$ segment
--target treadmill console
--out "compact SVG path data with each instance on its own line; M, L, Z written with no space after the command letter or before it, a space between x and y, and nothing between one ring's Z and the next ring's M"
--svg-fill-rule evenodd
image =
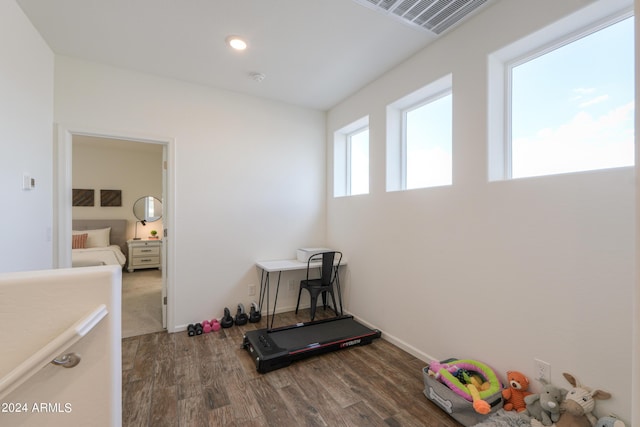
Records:
M268 332L264 330L249 331L244 335L242 347L247 350L253 359L257 369L260 372L265 372L287 366L292 362L287 357L288 351L278 346L270 336Z

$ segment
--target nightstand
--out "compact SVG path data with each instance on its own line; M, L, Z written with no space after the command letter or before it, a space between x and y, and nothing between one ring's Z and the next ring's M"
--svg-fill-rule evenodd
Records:
M132 272L136 269L157 268L161 268L161 256L162 240L128 240L128 263L127 268L128 272Z

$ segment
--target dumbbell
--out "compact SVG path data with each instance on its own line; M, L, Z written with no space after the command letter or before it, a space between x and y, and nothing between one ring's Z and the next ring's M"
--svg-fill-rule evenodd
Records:
M233 326L234 321L232 315L231 317L230 311L226 306L224 310L224 315L220 322L221 327L224 328L228 328L232 326Z
M195 326L194 324L189 324L187 328L188 336L191 337L196 335L196 331Z
M248 320L248 316L245 311L244 306L244 305L240 303L237 307L237 313L235 317L235 321L236 325L242 325L246 324Z
M195 329L196 335L201 335L203 332L203 327L201 323L196 323L195 325Z
M219 321L215 318L211 320L211 326L213 331L219 331L221 328Z
M249 322L252 323L256 323L260 321L261 319L261 314L260 309L256 302L252 302L249 315Z
M212 331L212 326L209 320L204 320L202 323L204 333L208 333Z

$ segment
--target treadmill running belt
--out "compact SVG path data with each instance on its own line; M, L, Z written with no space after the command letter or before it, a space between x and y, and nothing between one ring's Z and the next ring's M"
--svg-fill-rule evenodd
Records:
M242 347L246 349L254 359L258 371L262 373L288 366L293 361L307 357L354 346L370 344L373 340L381 336L381 331L373 330L355 321L351 315L336 318L298 324L270 330L264 329L246 332Z
M307 326L288 330L287 333L270 333L270 336L277 345L290 351L300 348L304 348L317 343L325 343L337 340L365 335L372 331L368 328L353 320L345 322L330 322Z

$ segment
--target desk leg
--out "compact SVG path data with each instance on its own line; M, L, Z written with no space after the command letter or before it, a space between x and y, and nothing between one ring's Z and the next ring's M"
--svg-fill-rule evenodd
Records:
M273 312L270 317L269 309L270 291L270 274L268 271L262 270L260 288L260 292L259 299L261 312L266 306L266 321L268 331L273 328L275 313L277 305L277 301L282 271L279 271L278 274L277 284L275 297L274 301ZM265 302L265 296L266 298L266 305Z
M269 281L269 273L262 269L261 278L259 296L259 307L261 311L264 309L264 300L266 292L266 288L268 287ZM267 315L268 313L268 306L267 308Z
M260 309L262 312L266 307L266 321L267 329L270 329L269 322L270 319L269 314L269 303L270 297L269 293L270 283L270 272L262 270L259 301L260 301ZM273 324L273 317L275 313L271 313L271 324ZM265 295L266 297L266 305L265 302ZM280 278L278 278L279 283ZM275 312L275 305L274 310Z
M341 288L338 269L336 266L336 284L338 293L339 307L340 316L344 315L343 314L343 308Z
M279 290L280 282L282 271L278 271L278 277L276 291L274 302L273 310L273 314L271 318L271 322L270 329L272 329L275 316L275 313L277 305L277 301ZM268 305L268 300L267 303Z

